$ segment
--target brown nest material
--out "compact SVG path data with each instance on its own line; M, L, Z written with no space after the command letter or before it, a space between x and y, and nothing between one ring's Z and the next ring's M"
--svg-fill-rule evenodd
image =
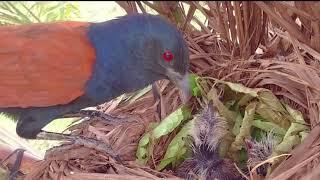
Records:
M146 131L149 124L159 118L157 111L161 101L168 101L168 96L173 97L179 97L178 91L171 85L170 87L168 81L159 81L160 90L169 91L168 95L161 96L159 100L155 102L151 91L138 100L131 104L120 104L115 100L101 106L100 110L114 115L117 114L125 123L113 123L112 120L109 122L99 117L95 117L72 126L67 130L70 130L72 135L82 136L98 140L98 142L110 144L112 148L120 157L123 162L117 162L106 154L95 149L72 143L66 143L48 150L44 159L34 164L31 172L26 175L24 179L28 180L41 179L142 179L181 179L168 172L158 172L148 167L140 166L135 162L137 146L141 136ZM162 115L164 116L171 112L173 107L169 108L167 107L162 110ZM165 152L165 149L159 147L158 152L159 156ZM171 104L177 107L178 102ZM171 111L166 112L167 108Z
M73 179L77 178L84 179L126 179L130 178L139 179L149 179L170 178L175 177L167 173L157 172L149 168L140 166L134 162L137 145L139 139L145 129L144 124L138 117L132 122L126 123L122 125L113 125L107 124L102 120L98 121L94 120L90 120L71 127L72 131L72 134L75 134L96 139L103 143L111 144L112 147L117 153L123 161L121 163L116 161L103 152L100 152L95 149L73 144L64 144L58 147L53 148L47 152L44 160L35 164L32 172L27 175L25 179Z

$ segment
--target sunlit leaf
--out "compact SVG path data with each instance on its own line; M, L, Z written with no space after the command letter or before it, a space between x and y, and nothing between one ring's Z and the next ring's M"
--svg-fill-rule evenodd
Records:
M223 83L227 84L233 91L241 93L248 94L253 97L257 97L258 90L246 87L241 84L236 83L226 82L223 81Z
M183 106L170 114L158 124L149 132L143 135L143 136L139 142L138 148L136 153L137 159L138 162L144 164L148 161L149 157L149 156L148 152L152 152L153 146L154 145L150 142L153 140L159 139L161 137L170 133L178 127L183 122L187 119L190 118L191 114L190 110L187 107Z
M245 112L245 113L240 130L238 135L236 135L235 141L231 144L231 148L230 150L231 152L235 152L242 149L244 146L244 139L248 137L250 137L251 131L252 122L254 118L255 111L257 104L257 102L252 102L246 107Z
M11 1L2 1L0 4L0 24L25 24L43 22L51 22L59 20L70 20L79 17L80 13L78 7L75 2L54 2L46 1L48 2L15 1L17 2Z
M238 111L237 116L235 120L235 123L232 131L235 136L239 134L243 119L243 118L240 112L239 113Z
M310 130L309 129L309 127L305 125L298 123L292 123L288 130L287 131L285 135L284 140L290 136L294 135L298 135L301 132Z
M270 108L275 111L282 112L286 112L286 111L281 103L278 99L271 91L267 90L262 90L258 92L258 99L265 104Z
M298 135L293 135L295 136L289 136L283 140L280 144L275 147L275 152L277 152L277 155L284 153L288 153L294 146L300 143L300 139Z
M237 116L236 112L230 111L219 99L216 89L213 87L208 94L208 98L213 101L213 103L218 110L221 116L225 118L228 122L229 126L232 126L235 122Z
M178 109L172 113L160 122L160 123L152 132L152 134L153 138L157 139L161 137L162 136L169 134L171 132L181 124L181 122L182 122L191 116L190 111L185 107L183 107Z
M305 140L304 139L308 136L310 132L308 131L303 131L299 133L299 134L301 138L301 142Z
M179 132L174 138L169 145L163 158L160 163L156 169L159 170L161 170L166 166L171 163L173 163L186 153L186 143L185 138L190 134L190 130L194 127L194 120L190 121L186 124L183 127Z
M272 131L276 134L284 136L286 133L286 129L283 128L272 122L259 120L255 120L252 122L252 126L253 126L265 131L265 132L269 132Z
M197 97L201 95L200 89L199 88L196 82L199 77L198 76L194 74L190 74L189 78L190 86L190 87L192 91L192 95Z
M285 104L284 105L286 109L293 118L295 121L295 122L299 123L304 124L306 123L301 112L293 109L289 106L289 105Z
M150 141L150 135L151 134L147 133L145 134L144 134L140 140L138 145L137 152L136 154L138 163L143 164L145 164L147 162L148 158L147 151L148 153L148 145Z
M268 121L270 121L276 124L285 129L287 129L290 125L290 120L287 118L289 117L284 115L286 114L273 110L268 104L262 103L264 102L259 102L257 106L256 112L263 118Z

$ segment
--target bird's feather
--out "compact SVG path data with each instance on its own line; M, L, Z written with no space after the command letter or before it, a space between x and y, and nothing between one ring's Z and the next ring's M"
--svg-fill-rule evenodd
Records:
M36 24L0 27L0 107L44 107L68 103L80 96L84 94L85 84L92 74L92 69L95 59L95 52L87 36L88 27L89 23L73 22L58 22L47 24Z
M22 137L32 139L36 138L41 129L53 120L69 113L76 112L83 108L95 106L108 101L124 93L128 93L142 88L158 80L167 78L174 79L168 72L172 68L175 75L179 74L183 75L187 74L188 60L188 50L183 38L176 28L160 17L151 15L129 15L113 20L97 23L63 22L32 24L18 26L0 27L0 111L15 117L17 121L17 134ZM175 54L174 64L164 62L161 55L168 50Z

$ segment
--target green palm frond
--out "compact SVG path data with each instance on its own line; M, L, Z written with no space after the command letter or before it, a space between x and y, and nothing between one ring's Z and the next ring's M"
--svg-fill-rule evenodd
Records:
M66 2L62 1L58 2L40 1L2 1L0 4L0 25L26 24L32 23L45 22L50 22L62 20L70 20L76 18L80 16L80 12L76 3L77 2Z

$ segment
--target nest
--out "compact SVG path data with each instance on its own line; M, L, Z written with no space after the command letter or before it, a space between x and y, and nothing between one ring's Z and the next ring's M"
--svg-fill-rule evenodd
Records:
M123 104L116 100L107 103L98 107L100 111L113 115L118 115L109 121L98 116L74 125L68 128L72 135L81 136L97 140L98 142L110 144L112 149L114 149L121 159L121 162L116 161L105 152L100 151L95 148L86 147L80 144L66 143L48 150L43 161L36 162L32 168L33 170L24 177L24 179L87 179L142 179L158 179L162 178L169 179L180 179L169 172L158 172L149 167L142 166L135 162L136 157L137 145L141 137L146 130L150 123L161 119L157 112L157 108L161 100L172 98L174 96L179 97L179 91L172 85L169 86L169 81L158 82L160 89L166 89L170 94L155 101L151 91L132 103L124 102ZM162 115L165 116L173 110L167 108L162 110ZM165 150L159 147L159 155L164 153ZM170 108L176 108L175 105L178 106L179 101ZM119 118L124 121L119 124ZM99 144L94 145L99 147Z
M320 105L319 101L320 93L320 69L320 30L319 16L320 2L206 2L174 2L157 2L151 3L146 2L117 2L120 6L124 8L128 14L147 11L157 12L176 24L184 33L190 49L190 71L200 76L206 76L214 78L243 84L247 87L262 87L271 90L275 95L303 113L304 118L310 123L311 131L307 138L290 152L290 156L285 160L272 172L268 178L273 179L316 179L320 178L319 169L319 143L320 130L319 123ZM163 80L154 84L160 95L156 99L151 91L131 99L118 98L101 106L100 110L109 114L131 119L128 123L117 125L94 119L76 125L71 128L73 134L82 135L108 144L119 153L124 162L121 164L102 152L73 144L66 144L54 148L47 152L45 159L34 164L33 170L26 175L25 179L129 179L180 179L168 171L157 172L154 167L164 155L166 148L176 133L174 132L161 138L153 150L152 162L148 162L147 166L140 166L135 162L137 146L142 134L148 131L149 126L154 122L159 122L180 106L181 102L179 92L170 82ZM199 104L193 98L189 103L193 113L199 109ZM201 20L197 14L203 16L205 20ZM248 179L260 179L254 176Z

